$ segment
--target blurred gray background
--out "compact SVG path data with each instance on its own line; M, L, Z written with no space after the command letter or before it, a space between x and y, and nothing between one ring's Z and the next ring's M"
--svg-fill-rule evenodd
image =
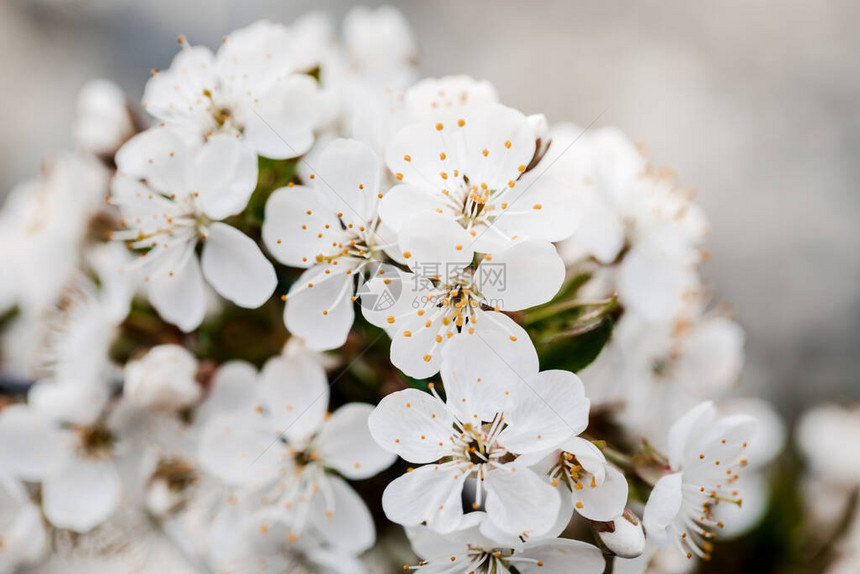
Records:
M494 82L504 102L528 112L544 112L553 121L617 125L648 148L656 164L673 166L683 182L694 185L711 220L710 259L704 270L722 300L732 303L748 335L744 391L774 399L788 415L827 398L860 400L860 193L860 33L860 3L853 0L725 0L709 3L674 0L600 1L411 0L395 3L411 20L421 48L421 70L424 75L465 73ZM229 0L186 2L179 0L0 0L0 127L0 198L17 181L37 174L41 156L69 147L76 92L87 79L103 76L117 81L137 100L152 67L166 68L177 49L176 36L184 32L192 43L215 45L225 33L262 17L285 21L312 9L327 10L339 19L351 5L345 1Z

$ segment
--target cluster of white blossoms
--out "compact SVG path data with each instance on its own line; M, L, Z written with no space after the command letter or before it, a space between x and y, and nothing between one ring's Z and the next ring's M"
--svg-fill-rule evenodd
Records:
M506 107L491 84L464 76L418 79L415 40L399 11L385 7L350 11L339 39L327 18L314 14L287 26L262 20L226 36L216 51L179 38L180 51L164 70L153 70L138 109L109 81L92 82L82 90L73 151L48 159L42 176L13 190L0 213L0 368L0 572L11 572L60 552L106 553L104 538L133 522L128 537L167 540L191 572L361 573L400 570L457 574L603 573L608 560L616 572L660 572L670 560L710 559L721 533L752 528L765 509L765 465L781 450L783 428L766 405L721 400L740 377L744 333L722 308L712 306L699 270L707 224L691 193L648 163L639 149L615 129L582 129ZM755 515L740 512L749 483Z

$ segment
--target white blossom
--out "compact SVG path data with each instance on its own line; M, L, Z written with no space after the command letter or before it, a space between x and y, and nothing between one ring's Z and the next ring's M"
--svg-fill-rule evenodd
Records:
M142 358L126 363L125 372L124 395L134 404L150 408L175 410L187 407L195 403L201 395L201 390L195 379L198 367L197 361L192 354L183 347L176 345L161 345L151 348Z
M35 563L44 556L48 549L48 540L45 527L38 508L29 498L24 486L18 481L4 473L0 473L0 508L4 509L0 527L0 573L7 574L20 571L21 568Z
M583 430L587 424L589 402L576 375L563 371L538 372L537 355L531 346L504 347L506 338L493 332L480 336L460 335L443 353L442 374L447 400L415 389L400 391L386 396L375 409L369 421L371 433L380 446L420 466L390 483L383 496L383 507L389 520L408 526L424 523L441 532L448 532L458 528L464 516L461 494L467 481L474 483L471 510L485 509L490 522L499 530L517 536L543 536L556 524L561 506L559 494L547 479L528 468L548 452Z
M472 252L495 253L519 241L532 240L558 241L569 236L573 230L569 222L573 207L569 190L550 175L526 171L535 156L536 136L529 120L521 112L495 104L464 111L461 117L447 121L426 118L402 129L387 147L386 162L401 184L393 188L383 199L379 209L382 219L397 232L419 225L415 217L438 213L459 224L469 234L463 246L465 256Z
M723 523L714 517L714 508L720 504L741 504L742 494L736 487L739 468L747 466L746 450L756 427L756 419L746 415L732 415L718 419L714 405L708 401L695 407L677 421L668 432L668 472L654 486L645 509L643 521L648 538L664 547L671 544L677 547L690 559L693 555L705 558L710 556L713 538Z
M318 33L313 27L294 30L266 21L259 21L227 36L216 54L201 46L192 47L180 37L182 49L165 72L156 71L147 84L142 104L146 111L180 133L189 143L198 143L221 134L236 138L255 154L278 159L297 157L308 151L314 141L314 131L321 115L319 91L316 80L306 73L316 66L321 54L306 53L307 48L325 43L310 41L305 32Z
M415 526L407 529L411 544L422 560L415 567L404 566L404 570L412 570L425 574L509 574L514 571L523 574L563 574L571 571L572 566L577 573L596 574L603 572L605 563L602 553L595 547L583 542L560 538L554 538L523 542L515 538L501 542L490 539L483 535L475 524L483 513L478 512L468 515L465 529L443 535L424 526Z
M287 294L284 318L290 332L304 339L306 345L317 350L337 348L342 345L353 323L356 282L366 275L375 273L378 262L386 258L386 250L397 246L380 226L377 211L378 204L385 191L380 162L368 146L354 140L340 139L330 143L314 161L318 169L310 177L310 185L285 187L274 192L268 199L262 233L268 251L281 263L306 269Z
M549 466L548 474L553 484L561 490L563 499L567 499L578 514L595 521L609 521L618 517L623 513L627 501L628 485L623 473L608 463L600 449L591 442L579 437L570 437L542 463Z
M509 340L504 346L530 345L526 331L501 311L516 311L546 302L554 296L564 280L564 267L551 243L536 241L524 241L494 255L485 255L475 269L471 267L473 255L468 248L470 234L455 222L439 213L416 216L399 234L399 247L412 272L396 271L370 278L361 294L363 315L373 324L385 328L392 338L391 362L409 376L423 378L435 374L439 369L442 351L456 334L476 335L492 332L503 332Z
M226 135L214 136L198 150L191 149L167 128L154 128L134 137L117 153L116 160L119 171L112 184L112 202L120 207L126 230L114 233L115 238L127 241L133 249L146 250L139 259L146 280L151 301L162 317L188 332L199 326L205 315L204 279L221 295L242 307L257 308L271 296L276 284L274 268L253 240L222 220L243 210L256 186L257 160L253 153ZM204 245L199 261L194 249L201 240Z
M136 132L135 123L127 97L120 87L111 80L92 80L83 86L78 94L77 103L77 115L74 128L75 143L83 150L99 157L111 157L122 144Z
M377 446L371 437L366 423L373 406L351 402L327 416L328 384L321 366L309 355L274 357L268 361L253 389L256 405L213 416L206 424L201 435L199 458L204 468L227 483L242 488L244 492L259 492L290 525L293 536L300 537L305 531L315 533L334 546L348 552L357 553L369 548L375 540L373 521L363 501L342 478L359 479L373 476L391 464L394 457Z
M111 430L101 423L67 429L30 408L22 405L6 407L0 414L0 464L12 475L22 480L42 482L42 506L45 516L54 526L79 532L88 532L109 518L119 505L121 484L119 474L113 459L113 445L115 437Z

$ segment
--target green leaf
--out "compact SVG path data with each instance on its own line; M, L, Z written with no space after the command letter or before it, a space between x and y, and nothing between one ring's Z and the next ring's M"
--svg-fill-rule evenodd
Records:
M611 335L614 323L612 316L604 315L584 329L579 328L547 336L528 328L531 336L536 343L542 369L562 369L577 372L582 370L594 361L608 341Z

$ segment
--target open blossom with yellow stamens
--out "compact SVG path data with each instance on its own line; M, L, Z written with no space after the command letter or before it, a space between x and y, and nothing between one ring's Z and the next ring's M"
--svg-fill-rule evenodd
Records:
M199 149L191 148L175 133L167 128L152 128L130 139L116 154L118 171L111 188L111 202L120 208L124 230L113 233L113 238L125 241L132 248L141 252L138 262L142 269L152 304L163 318L188 332L199 326L205 315L205 281L221 295L241 307L257 308L270 298L277 283L274 268L253 240L235 228L221 221L244 210L256 186L257 174L257 157L229 136L213 137ZM199 260L195 251L197 244L202 241L204 245Z
M485 253L495 253L519 241L530 240L558 241L569 237L575 228L570 224L575 214L570 190L539 167L528 171L536 153L536 134L528 118L518 111L496 104L488 104L464 111L462 117L448 121L428 118L402 129L386 149L386 162L401 184L393 188L380 205L381 218L396 231L413 227L417 215L438 213L458 223L468 234L467 249Z
M354 140L340 139L329 144L314 162L317 169L310 177L309 186L289 186L275 191L268 200L262 234L267 250L283 264L307 269L293 285L286 298L285 324L292 333L303 338L308 347L317 350L333 349L342 346L353 323L356 282L367 276L379 273L378 263L386 258L385 250L397 245L379 225L377 208L383 189L382 167L376 155L366 144Z
M372 546L375 540L373 521L363 501L342 477L349 479L369 478L390 465L395 457L376 445L369 433L367 422L372 406L354 402L343 406L330 415L326 412L329 397L328 384L322 367L307 353L276 357L268 361L260 375L245 391L254 393L256 404L222 412L207 420L201 432L198 457L203 468L224 482L236 488L239 495L251 494L253 499L269 509L269 514L292 525L291 535L298 539L311 531L334 546L357 554Z
M603 572L605 564L602 554L596 547L586 543L569 539L553 538L525 542L516 538L489 538L480 531L479 524L487 518L484 512L475 512L465 517L463 528L453 533L440 534L425 526L408 527L407 533L414 550L423 560L414 566L404 565L403 570L426 574L509 574L516 571L522 574L565 574L572 571L582 574L598 574Z
M297 157L307 152L314 142L314 130L322 115L318 83L307 72L317 66L320 54L309 53L308 47L314 47L318 42L299 43L299 31L266 21L260 21L226 36L217 54L202 46L190 46L184 37L180 37L181 50L167 71L154 70L145 90L142 105L147 112L182 135L185 140L195 145L214 136L223 134L235 139L255 154L278 159Z
M457 335L455 344L445 348L441 371L447 398L443 401L431 386L432 395L412 388L386 396L369 417L370 432L379 445L413 463L423 464L390 483L383 495L383 507L389 520L408 526L424 523L441 533L457 529L465 516L461 497L467 482L472 492L466 511L485 510L493 529L515 536L543 536L556 524L561 506L559 495L546 478L529 468L535 459L582 431L587 424L589 401L585 398L581 382L574 374L563 371L538 371L537 357L533 347L518 346L505 349L504 356L499 354L505 337L497 332L476 337Z
M500 311L516 311L546 302L559 290L564 278L564 267L551 244L540 241L521 242L497 254L484 256L476 267L472 264L474 255L467 247L469 234L456 223L440 214L417 215L410 227L400 230L399 245L411 271L370 279L362 296L362 310L368 321L385 329L392 336L391 362L410 376L422 378L435 374L439 369L442 350L454 336L461 333L480 337L483 333L498 332L505 334L507 340L497 349L504 354L507 347L530 344L525 330ZM363 299L378 300L383 292L391 290L391 282L396 282L400 294L391 305L383 307L365 303Z
M656 483L645 508L643 522L648 538L662 546L675 545L689 558L695 555L708 560L712 549L712 540L723 525L714 515L714 509L721 504L742 504L740 494L735 485L738 479L738 470L747 465L746 451L757 424L755 418L745 415L733 415L717 419L714 403L706 402L693 408L673 424L668 436L669 472Z
M605 456L592 442L579 437L572 437L561 445L557 451L547 458L551 466L548 473L553 485L561 489L565 501L569 500L576 512L590 520L599 521L610 521L620 516L623 512L627 501L628 489L626 478L619 470L607 463Z

